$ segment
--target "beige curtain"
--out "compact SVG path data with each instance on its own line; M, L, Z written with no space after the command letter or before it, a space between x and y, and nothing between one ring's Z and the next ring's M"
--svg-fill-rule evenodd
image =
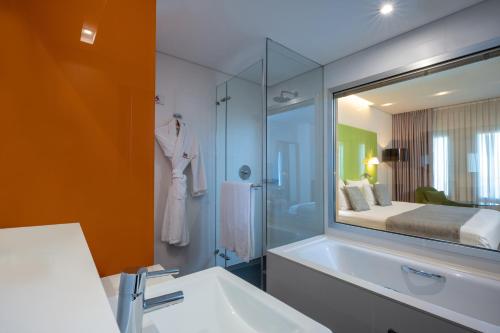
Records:
M415 202L415 191L418 187L427 186L432 186L432 109L421 110L393 115L393 147L400 148L406 148L408 151L408 161L398 162L394 162L393 173L393 199L397 201Z
M480 101L438 108L434 109L432 113L433 135L434 149L443 153L436 156L434 166L434 184L445 188L437 188L445 191L451 200L479 202L500 201L500 149L499 145L500 135L500 98L494 98Z

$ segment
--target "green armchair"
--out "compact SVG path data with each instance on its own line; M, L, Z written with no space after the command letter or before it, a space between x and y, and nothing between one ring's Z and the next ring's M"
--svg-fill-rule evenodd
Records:
M474 205L470 204L456 202L448 199L446 197L442 191L439 191L433 187L420 187L416 189L415 196L417 203L442 205L464 207L474 207Z

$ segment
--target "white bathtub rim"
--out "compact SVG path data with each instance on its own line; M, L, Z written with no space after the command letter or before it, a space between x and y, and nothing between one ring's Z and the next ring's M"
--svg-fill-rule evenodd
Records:
M435 258L428 257L424 255L415 254L407 251L401 251L392 249L378 245L371 244L356 240L326 234L313 237L282 246L266 250L270 252L278 254L294 251L300 248L325 241L332 241L344 243L369 249L385 253L391 255L408 258L411 260L420 261L429 265L436 265L444 267L448 269L459 271L463 273L477 276L485 279L498 281L500 284L500 274L466 266L448 262Z
M289 253L300 248L325 241L334 241L352 244L381 251L393 255L405 257L408 254L379 248L374 246L362 244L350 240L340 239L330 235L320 235L304 240L272 249L267 251L271 253L306 267L311 268L322 273L345 281L375 293L408 305L431 314L484 333L500 333L500 326L495 325L461 313L419 299L396 291L392 289L358 278L348 274L332 270L308 260L301 258L297 258ZM410 260L422 261L425 263L435 264L435 260L430 261L418 256ZM438 263L454 270L458 270L456 267ZM466 270L465 273L476 275L475 273ZM484 277L490 279L490 277Z

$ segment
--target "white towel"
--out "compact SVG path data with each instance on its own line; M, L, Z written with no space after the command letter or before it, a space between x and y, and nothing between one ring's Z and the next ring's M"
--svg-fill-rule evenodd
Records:
M254 206L255 198L250 183L234 182L223 182L221 190L221 205L220 210L221 214L220 229L220 236L221 245L228 250L236 252L239 258L248 263L254 252Z

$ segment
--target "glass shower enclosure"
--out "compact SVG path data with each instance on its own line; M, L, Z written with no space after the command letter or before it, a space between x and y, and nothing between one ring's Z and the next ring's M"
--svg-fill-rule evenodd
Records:
M324 233L323 118L323 66L267 38L265 61L260 61L217 87L216 184L216 214L215 265L223 267L251 283L265 289L265 256L266 250ZM254 214L253 229L254 237L253 252L249 262L245 262L233 252L223 247L220 238L220 200L221 186L225 181L248 182L252 183Z

